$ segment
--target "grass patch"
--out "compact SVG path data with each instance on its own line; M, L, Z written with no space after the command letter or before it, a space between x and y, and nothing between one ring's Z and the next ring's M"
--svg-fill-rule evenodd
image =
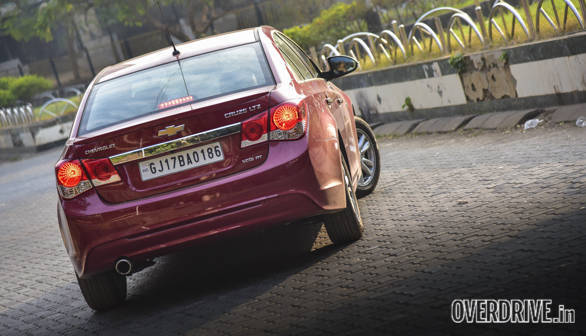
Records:
M44 109L55 114L54 117L48 113L41 114L41 106L33 108L33 113L35 117L35 120L47 120L55 118L55 116L59 116L74 113L77 111L77 107L73 107L73 106L67 103L63 102L56 102L49 105ZM82 96L75 96L64 98L70 100L78 106L79 106Z

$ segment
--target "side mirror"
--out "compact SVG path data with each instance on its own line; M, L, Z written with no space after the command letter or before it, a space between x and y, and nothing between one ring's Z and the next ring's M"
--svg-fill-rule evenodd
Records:
M351 57L347 56L334 56L326 58L329 65L329 71L325 72L321 72L319 76L324 79L328 81L342 76L352 72L357 69L358 65L358 61Z

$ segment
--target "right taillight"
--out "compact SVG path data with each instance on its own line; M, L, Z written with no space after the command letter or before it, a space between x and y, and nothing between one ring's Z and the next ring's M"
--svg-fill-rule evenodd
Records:
M60 163L56 168L57 188L60 196L66 199L70 199L92 188L92 186L78 160L66 161Z
M272 120L274 126L279 129L285 131L291 130L296 125L299 120L299 110L297 106L292 104L284 104L279 106L273 110L271 121Z
M307 117L305 104L284 103L275 107L270 110L270 127L269 140L295 140L301 138L305 134L306 128L306 121Z

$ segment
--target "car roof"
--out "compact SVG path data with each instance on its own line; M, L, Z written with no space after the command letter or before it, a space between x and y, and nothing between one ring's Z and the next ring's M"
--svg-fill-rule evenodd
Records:
M230 47L254 42L259 40L257 27L242 30L230 32L194 40L176 45L176 47L181 53L177 56L172 56L173 50L171 46L154 51L119 63L105 68L96 76L94 83L98 83L129 74L148 68L205 53Z

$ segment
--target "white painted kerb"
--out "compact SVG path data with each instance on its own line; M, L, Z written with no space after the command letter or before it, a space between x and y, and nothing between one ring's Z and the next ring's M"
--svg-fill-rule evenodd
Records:
M421 109L466 104L466 99L459 75L455 74L442 76L436 62L431 65L422 65L424 72L428 78L349 90L344 90L351 98L356 107L367 105L369 109L374 109L379 113L388 113L406 111L403 106L406 97L410 97L415 109ZM582 91L586 91L586 53L567 57L562 57L511 65L511 72L516 81L516 89L519 98Z
M519 97L526 97L578 91L586 91L586 54L580 54L567 57L561 57L532 62L510 65L512 76L517 79L517 92Z

